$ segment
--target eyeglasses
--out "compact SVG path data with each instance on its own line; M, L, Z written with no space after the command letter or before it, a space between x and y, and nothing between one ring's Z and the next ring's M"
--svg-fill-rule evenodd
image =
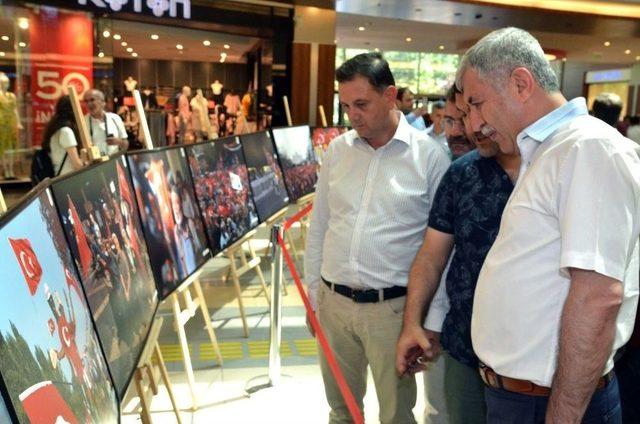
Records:
M452 127L458 126L459 128L464 130L464 123L462 119L454 119L450 117L445 116L443 120L445 126Z

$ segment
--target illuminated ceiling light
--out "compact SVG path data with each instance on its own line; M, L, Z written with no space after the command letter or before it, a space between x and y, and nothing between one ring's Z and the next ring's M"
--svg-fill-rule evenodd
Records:
M222 63L224 63L225 62L225 58L221 58L219 62Z
M18 21L18 25L21 29L25 30L29 28L29 20L26 18L20 18Z
M440 49L438 50L444 50L445 48L445 46L444 45L440 45L438 48Z
M546 59L550 62L551 62L557 59L557 56L554 54L549 53L545 53L544 55Z
M138 57L138 54L136 52L132 52L134 53L131 53L132 57Z
M230 49L230 45L226 44L223 45L224 49Z
M121 41L121 46L125 47L129 44L125 41L123 41L122 43Z
M18 46L23 48L26 47L26 43L24 42L20 42L19 41Z
M610 41L606 41L603 43L605 47L609 47L611 45Z
M565 57L561 59L563 60L561 61L566 62L567 60L567 58Z
M106 29L105 29L102 34L104 38L109 38L111 35L110 31Z
M178 50L182 50L184 48L183 45L179 44L177 44L176 47Z
M125 50L130 53L133 52L133 48L131 47L129 47Z
M405 40L407 42L412 42L412 38L410 37L406 37Z
M159 38L160 37L156 34L151 34L150 38L153 40L158 40Z
M635 59L636 61L640 61L640 55L638 56L636 56Z
M624 53L627 55L631 54L631 50L627 49Z
M0 51L0 57L5 57L5 52Z
M204 46L208 46L207 47L211 45L211 42L208 40L204 40L203 43Z
M379 52L380 51L379 48L375 48L374 50L375 52Z
M114 34L113 37L113 39L118 40L122 39L121 38L121 35L117 34Z
M2 40L3 41L9 41L9 36L5 35L1 36L3 37L0 37Z
M98 54L98 57L103 58L104 56L104 52L100 51Z
M220 54L221 58L226 58L227 56L227 54L223 52Z
M365 31L365 27L363 26L359 26L358 29L360 31Z

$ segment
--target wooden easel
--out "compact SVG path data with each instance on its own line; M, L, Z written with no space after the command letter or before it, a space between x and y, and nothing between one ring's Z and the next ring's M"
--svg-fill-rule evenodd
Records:
M326 128L328 126L326 117L323 105L319 105L318 107L321 120L322 126Z
M7 206L3 195L1 189L0 190L0 215L4 214L7 210Z
M206 329L214 350L218 364L221 366L223 361L215 333L211 321L208 308L203 293L200 280L194 277L192 281L184 284L175 291L171 296L171 301L174 318L174 325L177 332L181 349L185 371L192 399L192 410L197 410L198 406L195 388L195 380L185 328L186 323L196 315L196 311L200 309L202 316L204 320ZM191 290L195 290L195 295Z
M68 85L67 89L71 102L74 115L82 144L81 156L91 163L104 161L108 160L108 156L102 156L98 148L92 144L92 143L82 109L79 101L79 97L73 85Z
M283 96L283 101L285 110L285 114L287 119L288 126L292 126L292 121L290 109L289 104L288 98L285 94L285 96Z
M152 325L146 345L141 355L141 359L134 373L134 380L137 393L140 400L140 418L143 424L152 424L150 404L153 397L158 394L158 381L161 378L167 390L176 418L178 424L181 424L181 417L173 392L166 367L159 346L158 339L163 321L163 317L156 317Z
M139 90L135 89L133 93L135 104L136 109L140 123L140 127L142 135L142 141L145 148L150 150L154 148L150 132L143 104L141 98Z
M270 299L264 277L260 266L261 262L261 258L257 256L253 247L250 242L257 232L255 228L225 250L229 261L229 275L233 282L237 298L243 326L244 337L248 337L249 333L244 306L242 299L242 294L240 284L240 277L253 269L257 274L267 301L270 305ZM249 254L248 261L244 247L246 244ZM239 257L240 265L236 261L236 255Z

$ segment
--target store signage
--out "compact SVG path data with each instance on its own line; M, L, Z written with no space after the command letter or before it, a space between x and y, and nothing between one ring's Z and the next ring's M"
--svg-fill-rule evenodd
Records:
M162 17L168 12L169 17L178 18L178 5L181 5L183 19L191 19L191 5L190 0L78 0L78 4L84 6L90 5L91 6L109 10L113 12L133 12L143 14L150 12L157 17Z
M625 68L623 69L617 69L597 71L590 71L586 73L585 82L587 84L630 81L631 77L631 72L630 68Z

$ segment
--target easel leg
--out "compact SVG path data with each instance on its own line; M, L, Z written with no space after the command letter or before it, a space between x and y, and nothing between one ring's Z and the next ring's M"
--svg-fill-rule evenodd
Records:
M213 348L216 355L218 364L222 366L223 361L215 333L215 332L211 323L211 319L203 293L200 281L196 280L193 284L196 291L196 295L198 298L200 307L208 334L212 343Z
M294 260L299 263L299 255L292 236L291 237L290 231L285 231L285 237L287 242L291 248L292 251L294 256Z
M269 294L263 274L259 263L255 268L257 274L263 290L265 296L268 304L270 304L270 298ZM247 242L251 260L257 259L254 251L250 243ZM242 251L242 255L243 265L247 265L247 262L244 251Z
M228 257L230 261L230 273L232 277L237 298L242 321L243 325L244 337L249 337L248 324L247 324L245 311L241 295L241 289L236 267L235 260L235 249L228 249Z
M197 402L197 398L195 390L195 379L193 374L193 370L184 325L181 321L181 309L177 293L172 294L172 305L180 344L183 356L183 360L188 383L190 389L192 400L192 409L196 411L198 407Z
M178 424L182 423L180 414L174 395L167 371L160 349L159 344L156 342L154 349L154 352L156 360L160 369L161 375L169 396Z
M134 378L137 392L140 400L141 409L140 416L141 420L143 424L150 424L152 423L150 414L150 410L145 393L144 389L142 385L143 376L140 368L136 369Z

